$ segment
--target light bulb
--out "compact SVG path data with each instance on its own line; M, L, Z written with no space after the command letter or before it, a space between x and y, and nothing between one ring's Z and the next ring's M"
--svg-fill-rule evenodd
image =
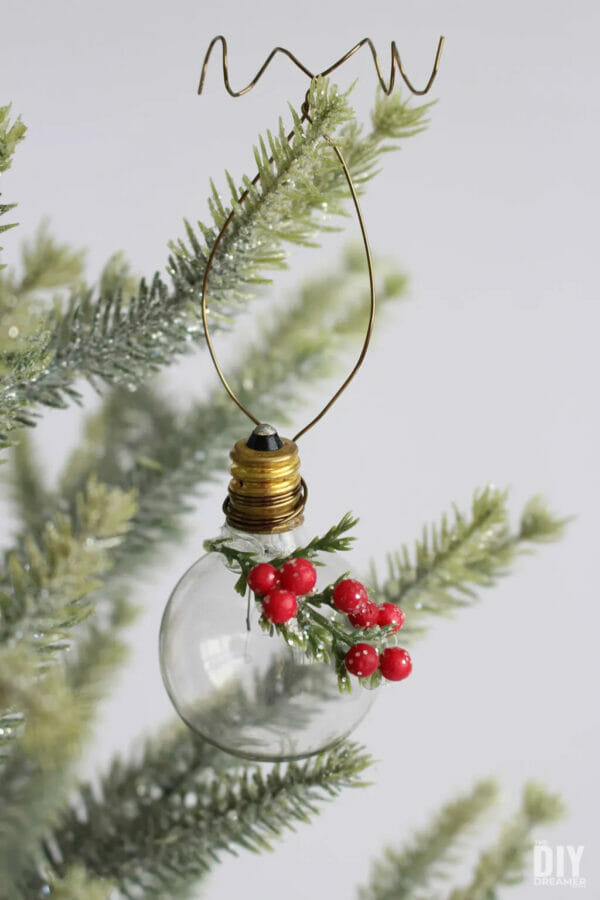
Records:
M299 758L321 752L344 738L361 720L374 700L374 692L358 686L349 693L341 692L337 674L330 662L307 654L303 648L292 648L275 628L265 631L260 620L260 608L250 590L242 597L235 589L240 575L239 558L226 551L251 555L252 564L288 557L315 537L303 526L306 487L299 474L299 461L296 443L279 437L271 426L258 426L247 441L237 441L232 451L231 481L225 507L226 519L218 545L192 565L177 584L166 606L160 630L160 658L162 675L169 696L182 719L203 738L227 752L250 759L272 761ZM322 553L316 558L319 586L332 585L351 568L337 553ZM320 614L334 618L340 614L328 606Z
M259 624L259 611L253 598L242 598L234 588L240 574L232 569L221 552L209 552L192 565L175 587L164 613L160 634L160 654L162 675L171 700L183 720L207 741L234 755L260 760L282 760L307 756L322 751L344 738L361 720L374 700L374 692L359 688L341 695L335 671L330 664L307 658L303 650L291 649L279 635L263 631ZM220 534L232 549L252 553L257 562L290 554L312 537L305 527L273 535L245 534L226 525ZM318 569L319 583L331 584L350 569L340 555L323 554Z

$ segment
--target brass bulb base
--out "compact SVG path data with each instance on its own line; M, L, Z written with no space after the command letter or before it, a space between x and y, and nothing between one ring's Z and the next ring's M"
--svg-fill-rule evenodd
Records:
M300 463L297 445L291 440L284 438L279 439L275 431L268 426L258 426L248 440L237 441L230 453L232 461L230 469L232 477L224 507L227 524L236 529L250 533L267 534L289 531L302 523L307 493L306 486L300 475ZM254 449L261 441L271 441L274 434L280 446L275 449Z

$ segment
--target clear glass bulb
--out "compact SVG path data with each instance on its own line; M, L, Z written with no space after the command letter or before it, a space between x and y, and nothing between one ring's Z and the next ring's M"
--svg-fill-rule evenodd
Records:
M166 607L160 628L160 656L162 676L169 696L182 719L207 741L234 755L257 760L272 761L310 756L336 744L360 722L374 700L374 692L355 684L351 694L340 694L334 669L329 663L308 659L303 651L290 649L281 634L264 632L259 623L260 612L253 596L242 597L234 590L238 575L220 552L210 552L194 563L177 584ZM257 562L288 555L308 542L304 527L278 534L260 535L245 533L224 525L221 534L235 550L254 553ZM317 571L319 587L327 587L350 569L339 554L321 554Z

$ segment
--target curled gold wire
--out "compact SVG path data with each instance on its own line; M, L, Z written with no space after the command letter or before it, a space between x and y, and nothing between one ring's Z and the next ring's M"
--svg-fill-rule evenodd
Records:
M365 45L369 47L380 86L388 96L394 88L397 70L410 91L416 95L425 95L430 89L437 74L444 42L444 36L440 36L432 69L425 87L421 89L415 88L405 71L396 42L391 41L391 55L390 74L387 83L383 75L378 55L372 39L365 37L327 68L318 73L314 73L291 52L286 48L277 46L273 49L263 63L252 80L242 90L236 91L231 87L228 64L228 48L226 38L222 35L217 35L211 40L204 59L198 89L198 95L202 92L206 76L206 71L213 49L218 42L222 45L222 68L225 87L230 96L237 98L245 94L255 86L278 53L284 55L311 80L316 77L329 75L352 57Z
M204 58L198 90L200 95L204 85L207 68L213 48L219 41L222 46L222 58L223 78L226 90L233 97L242 96L254 87L277 54L285 55L312 80L326 76L342 65L365 45L370 48L380 86L388 96L394 88L397 69L412 94L423 95L429 91L437 74L445 37L440 37L432 70L426 85L423 89L416 89L406 74L395 42L391 42L391 64L389 82L385 82L373 42L368 38L364 38L334 63L320 73L314 74L290 51L282 47L274 48L251 81L238 92L233 89L229 80L227 42L224 36L218 34L210 43ZM324 140L333 150L344 172L359 223L367 263L370 295L370 308L366 332L358 359L343 383L316 416L293 437L294 443L319 421L333 405L353 379L363 363L372 335L376 303L372 258L364 220L351 174L339 146L327 135L323 135ZM201 313L206 342L215 369L228 395L243 413L258 426L262 422L240 400L229 384L217 359L208 324L207 297L208 280L215 256L226 232L234 218L236 207L232 206L210 250L203 275ZM309 110L310 88L306 93L300 109L300 123L311 120ZM250 192L250 188L259 182L261 173L257 173L246 190L238 197L237 205L244 203ZM285 136L289 142L294 138L294 129ZM268 161L273 163L273 156Z
M327 413L356 375L361 366L366 355L372 334L375 316L376 300L372 257L364 220L361 211L356 191L347 165L340 149L329 136L324 135L324 139L333 149L344 172L350 191L352 199L359 223L367 262L370 296L370 303L368 323L360 353L354 366L342 384L318 414L292 438L295 442L319 421Z
M366 228L355 187L347 164L339 147L329 136L323 135L324 139L333 150L342 168L349 187L352 199L359 223L367 262L370 296L369 318L361 350L357 360L351 371L338 389L316 416L293 437L294 443L319 421L333 405L356 375L364 360L372 335L376 303L373 264ZM215 240L207 261L203 277L201 310L203 326L207 345L214 367L227 393L241 411L257 425L261 422L244 404L232 389L225 376L217 359L208 323L207 298L208 279L213 260L223 237L234 216L234 209L232 209ZM305 112L305 117L310 120L309 114Z

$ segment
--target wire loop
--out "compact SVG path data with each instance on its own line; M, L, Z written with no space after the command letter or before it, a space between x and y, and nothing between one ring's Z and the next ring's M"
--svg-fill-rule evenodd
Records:
M198 90L201 94L204 85L207 68L213 48L219 41L222 46L222 65L225 88L232 97L242 96L254 87L277 54L284 54L306 75L312 80L326 76L342 65L366 44L370 49L381 89L388 96L393 89L397 70L412 94L422 95L428 92L436 76L445 37L440 37L431 74L423 90L415 88L405 72L395 41L391 45L391 65L389 79L387 83L383 77L377 53L371 40L366 38L359 42L344 55L322 72L314 74L293 54L285 48L277 47L273 49L252 80L242 90L236 91L231 87L228 69L228 51L226 39L219 34L210 43L204 59ZM369 317L364 339L357 361L342 384L318 414L293 437L294 443L318 422L333 405L353 379L363 363L372 335L376 304L373 265L365 224L361 211L356 190L349 169L339 146L326 134L322 137L332 149L344 173L359 224L367 263L370 295ZM228 395L243 413L258 426L262 422L242 402L230 386L218 362L208 325L207 292L209 275L220 244L235 215L236 208L248 198L249 187L240 196L225 220L213 244L206 263L202 286L202 320L207 345L215 369ZM300 123L310 121L310 87L300 108ZM260 179L260 172L252 179L251 186L256 185ZM294 136L293 129L286 137L289 143Z
M365 336L359 356L353 368L340 387L316 416L293 437L294 443L319 421L337 400L355 376L362 364L367 352L373 329L376 301L372 258L365 225L354 184L348 167L339 146L328 136L324 135L324 139L333 150L342 168L349 187L353 203L359 223L367 262L370 296L369 316ZM205 268L202 289L202 320L207 345L214 367L228 395L246 416L257 425L263 421L252 413L238 397L228 382L217 359L208 323L207 296L208 279L214 258L225 233L234 218L235 208L233 208L224 223L214 243ZM306 119L310 120L307 113Z

